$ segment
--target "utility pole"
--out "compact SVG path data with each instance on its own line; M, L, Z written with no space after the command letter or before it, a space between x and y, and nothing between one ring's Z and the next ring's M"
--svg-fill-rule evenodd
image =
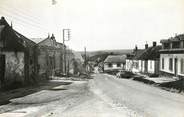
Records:
M66 48L65 41L69 41L70 39L70 29L63 29L63 72L66 76L66 66L67 68L66 59Z
M84 47L84 57L85 61L84 59L85 71L86 71L87 60L86 59L86 47Z

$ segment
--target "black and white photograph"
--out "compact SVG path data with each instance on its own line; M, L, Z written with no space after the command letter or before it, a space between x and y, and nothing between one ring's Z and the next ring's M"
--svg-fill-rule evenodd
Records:
M184 117L184 0L0 0L0 117Z

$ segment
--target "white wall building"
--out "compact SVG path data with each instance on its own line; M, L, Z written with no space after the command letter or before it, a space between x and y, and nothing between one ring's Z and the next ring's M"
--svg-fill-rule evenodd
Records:
M180 35L178 35L173 38L172 38L165 40L161 40L162 46L162 50L160 50L161 55L160 56L160 70L163 75L167 75L171 76L180 77L184 78L184 34Z
M126 64L126 55L110 55L105 59L104 64L104 69L105 73L106 71L121 70L125 69L125 64L126 66L125 62Z

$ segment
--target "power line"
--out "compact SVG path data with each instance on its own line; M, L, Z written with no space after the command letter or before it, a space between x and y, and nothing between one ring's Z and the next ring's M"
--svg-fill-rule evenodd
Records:
M9 4L4 4L0 6L4 6L4 8L12 9L13 11L17 11L27 15L28 14L32 12L33 11L29 11L31 10L26 7L24 7L24 10L20 9L17 9L20 7L15 7ZM39 17L38 15L38 17L32 16L33 18L39 20L37 21L41 20ZM24 12L27 11L29 12ZM9 7L10 6L12 7Z
M44 32L49 33L45 31L46 30L41 29L38 27L31 25L26 22L20 20L16 18L12 18L10 15L9 17L6 18L10 20L12 19L10 18L15 19L16 19L16 24L19 24L19 28L21 25L24 29L26 27L32 28L35 32L35 30L40 32Z
M8 11L5 10L1 12L5 14L5 15L9 15L8 16L13 18L14 19L20 20L25 23L32 25L30 26L34 25L34 26L43 30L48 30L39 23L35 23L37 22L31 20L31 19L22 18L23 16L24 18L24 16L17 14L16 13L16 18L14 14L13 16L12 13Z
M30 20L35 22L36 23L40 24L41 23L37 21L41 21L39 20L40 19L36 20L33 18L32 17L34 16L29 17L28 15L18 11L17 9L13 9L15 10L11 9L14 11L10 11L10 9L5 7L0 6L2 8L2 12L3 10L10 13L14 12L13 13L15 14Z
M42 27L38 25L34 22L23 19L19 17L15 17L10 14L12 13L6 13L4 14L10 18L8 19L12 19L10 20L15 19L17 23L18 22L21 22L19 23L23 24L33 27L40 29L43 31L47 31L49 30L45 29Z

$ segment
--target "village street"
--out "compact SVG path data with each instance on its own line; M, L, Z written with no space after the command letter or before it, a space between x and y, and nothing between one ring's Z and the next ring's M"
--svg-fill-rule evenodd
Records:
M12 102L9 104L0 106L0 117L21 117L23 116L34 117L82 117L117 117L178 117L184 117L184 110L183 112L184 104L184 96L179 94L173 93L160 89L157 87L152 86L128 79L118 79L113 76L105 74L93 74L94 79L78 81L66 80L54 80L51 82L65 82L65 84L54 87L50 89L40 91L27 96L10 100Z

